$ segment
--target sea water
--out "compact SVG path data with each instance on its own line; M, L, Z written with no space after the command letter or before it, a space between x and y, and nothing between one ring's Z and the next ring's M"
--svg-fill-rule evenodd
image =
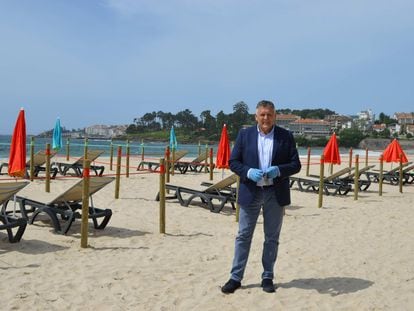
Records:
M88 139L86 143L86 139L71 139L68 141L64 139L62 148L58 151L58 155L65 156L67 144L69 144L69 153L71 157L79 157L83 155L85 144L91 149L95 149L104 150L103 156L110 156L111 148L113 151L113 155L117 156L118 147L121 147L122 154L125 155L128 146L127 141L114 140ZM131 141L129 145L131 157L144 155L145 158L158 158L163 157L168 143L154 142L142 142ZM188 150L186 157L195 158L201 153L206 152L206 148L209 153L211 147L213 150L213 155L216 155L218 144L209 145L195 144L179 144L176 150ZM0 158L4 159L9 157L11 137L10 135L0 135ZM48 142L52 147L52 138L36 138L34 140L34 148L35 152L45 149ZM311 147L311 157L319 157L323 151L324 147ZM307 157L308 149L304 147L298 147L298 152L301 157ZM357 149L352 150L353 157L357 154L361 157L365 157L365 150ZM341 155L348 156L350 148L340 148L339 150ZM380 150L373 151L369 150L369 156L379 156L382 151ZM27 154L29 156L31 141L28 137L27 142ZM414 154L414 150L407 150L407 154Z

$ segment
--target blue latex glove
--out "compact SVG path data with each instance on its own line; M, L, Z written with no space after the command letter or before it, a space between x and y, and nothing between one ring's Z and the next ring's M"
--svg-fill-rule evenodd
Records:
M271 178L272 179L280 176L280 171L278 167L279 166L272 166L268 168L265 173L266 173L267 178Z
M263 175L263 171L259 169L250 168L248 171L247 176L249 179L255 182L258 182L261 178L262 180Z

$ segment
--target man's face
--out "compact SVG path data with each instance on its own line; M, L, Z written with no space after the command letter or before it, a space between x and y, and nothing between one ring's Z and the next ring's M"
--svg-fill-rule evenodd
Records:
M261 131L265 133L266 134L270 132L275 122L276 113L274 109L270 107L260 107L256 109L256 111L255 118Z

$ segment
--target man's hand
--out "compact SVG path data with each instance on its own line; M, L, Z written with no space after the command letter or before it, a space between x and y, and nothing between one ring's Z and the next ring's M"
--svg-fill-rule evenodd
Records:
M272 179L280 176L280 171L278 167L279 166L272 166L268 168L265 173L266 173L267 177Z
M249 179L255 182L258 182L263 176L263 171L259 169L250 168L248 171L247 176Z

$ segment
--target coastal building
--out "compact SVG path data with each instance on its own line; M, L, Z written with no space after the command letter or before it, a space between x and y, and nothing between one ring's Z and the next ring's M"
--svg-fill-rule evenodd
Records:
M379 133L385 130L387 127L385 123L381 123L383 124L374 124L372 128L373 130L374 131L378 133Z
M290 124L300 119L300 116L299 116L292 114L276 114L276 123L277 125L286 129L290 130Z
M299 119L289 124L289 128L295 136L303 136L311 138L322 137L328 137L331 133L330 123L324 120L314 119Z
M86 136L91 137L95 137L110 138L122 135L124 135L126 131L127 127L127 125L118 125L114 126L102 125L94 125L85 128L85 132Z
M352 118L348 116L340 115L335 115L337 114L333 115L329 115L324 118L325 121L329 122L330 126L332 131L336 131L340 129L347 128L349 128L351 124L352 120Z
M395 113L393 118L397 120L398 124L403 125L405 125L414 124L414 113Z

